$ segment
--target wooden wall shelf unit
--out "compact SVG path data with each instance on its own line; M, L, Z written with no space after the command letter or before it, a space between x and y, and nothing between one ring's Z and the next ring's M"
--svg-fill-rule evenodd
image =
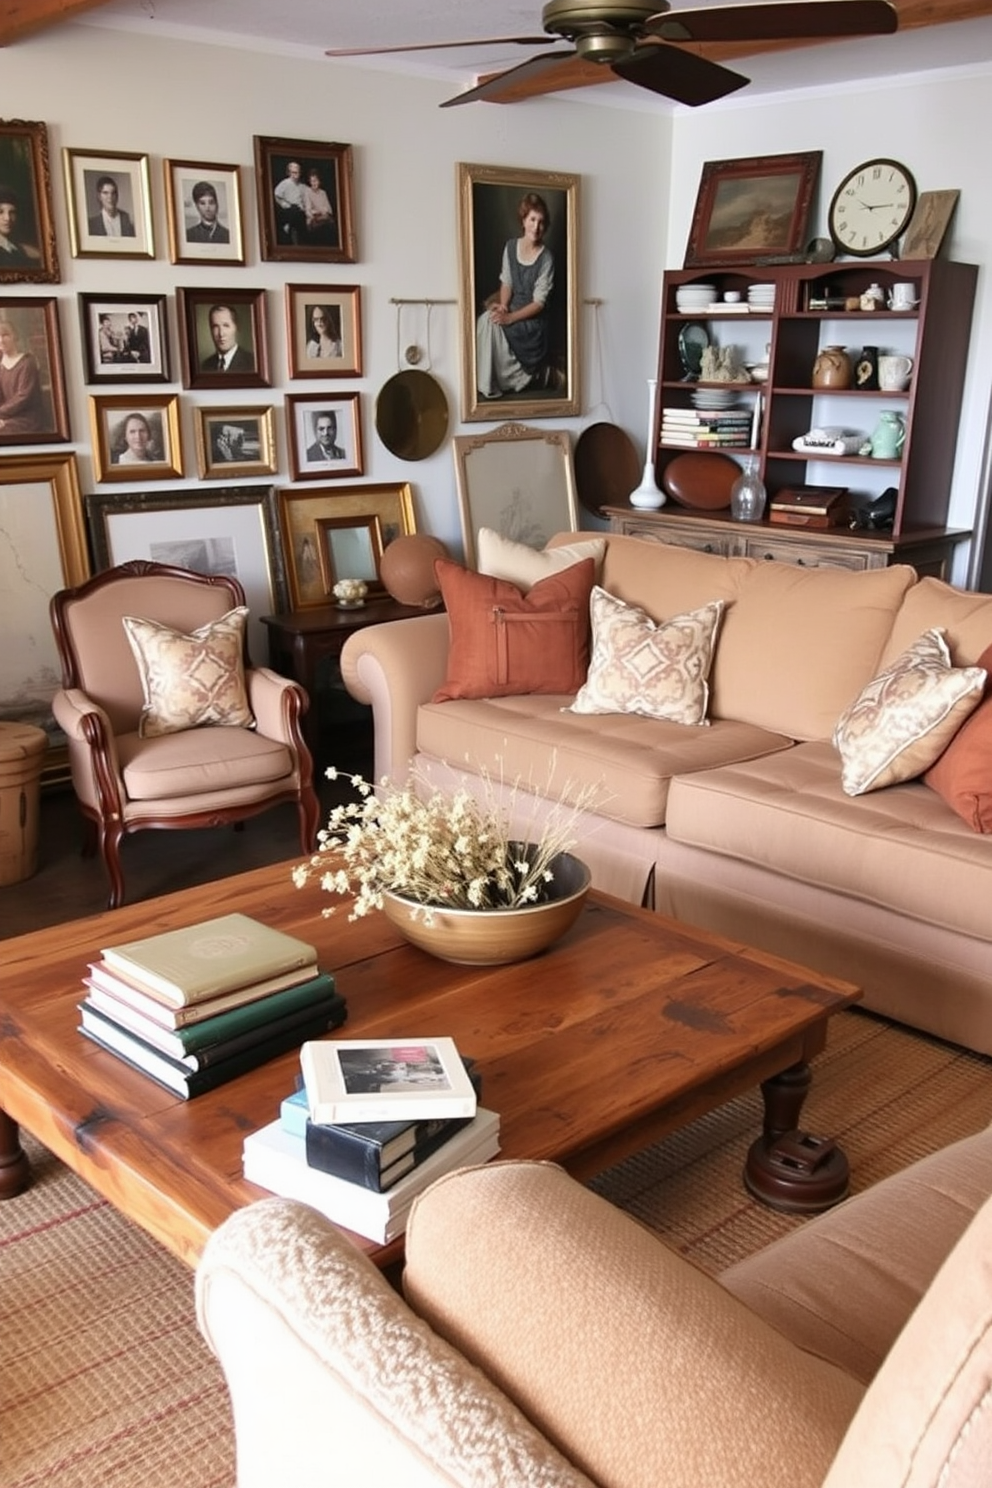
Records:
M785 487L846 485L854 500L870 498L893 486L898 492L892 529L884 532L801 529L768 524L737 524L721 513L700 513L670 503L658 513L616 508L609 512L615 528L663 540L670 527L670 540L724 552L759 552L769 558L840 563L847 567L879 567L891 562L910 561L923 572L945 571L953 547L971 534L946 528L978 267L942 259L902 261L886 260L679 270L664 275L659 351L657 412L654 432L656 479L663 486L666 466L686 448L662 437L665 409L693 409L693 392L710 387L732 390L746 409L762 401L754 446L725 448L734 457L755 453L770 501ZM912 357L914 370L904 391L813 388L812 369L821 348L843 345L855 361L866 346ZM872 433L883 410L902 413L907 431L900 459L888 460L859 455L833 456L795 452L792 440L814 428L836 427ZM683 350L689 326L700 327L712 346L739 346L744 363L768 363L766 382L709 383L687 376ZM914 283L918 304L909 311L845 309L876 283L887 296L895 282ZM735 290L746 305L751 285L774 285L774 303L744 310L719 307L724 293ZM678 308L677 290L695 284L714 285L713 307L685 313Z

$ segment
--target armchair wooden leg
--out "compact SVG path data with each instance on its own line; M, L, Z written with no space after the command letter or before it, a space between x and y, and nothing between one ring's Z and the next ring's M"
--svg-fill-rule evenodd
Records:
M124 886L123 873L120 855L120 847L124 834L123 827L114 823L102 823L99 829L99 848L110 882L110 893L108 899L108 910L120 907L124 901Z
M317 834L320 823L320 800L313 788L301 792L298 803L301 849L307 856L316 850Z

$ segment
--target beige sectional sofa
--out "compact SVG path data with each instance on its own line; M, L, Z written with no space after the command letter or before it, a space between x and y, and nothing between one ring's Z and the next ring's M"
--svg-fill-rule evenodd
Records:
M992 1130L983 1131L911 1166L713 1278L704 1274L638 1223L549 1164L510 1162L463 1170L438 1181L416 1202L407 1236L404 1299L348 1239L312 1209L268 1198L235 1213L210 1237L196 1278L199 1325L224 1367L233 1403L240 1488L305 1483L311 1488L749 1488L975 1488L988 1483L992 1449Z
M584 783L600 787L594 810L585 812L577 851L589 862L598 888L856 982L864 989L864 1006L981 1052L992 1053L992 837L975 830L919 779L852 797L842 790L840 759L830 740L837 720L877 673L932 627L942 628L955 667L973 666L992 643L992 596L961 591L902 566L862 573L721 557L622 536L610 536L598 577L601 588L661 621L722 599L725 606L711 671L708 726L694 727L636 715L571 713L569 695L537 694L431 702L448 671L449 619L444 612L365 629L348 639L341 661L346 685L374 714L377 777L405 778L413 758L439 783L463 779L482 790L479 772L532 782L537 794L574 794ZM517 794L520 812L542 813L525 792Z

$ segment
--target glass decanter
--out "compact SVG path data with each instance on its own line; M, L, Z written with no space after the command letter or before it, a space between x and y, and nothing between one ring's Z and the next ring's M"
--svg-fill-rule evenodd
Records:
M732 519L745 522L757 522L761 520L765 509L767 495L765 486L759 474L758 459L754 456L748 456L742 471L731 487L730 499Z

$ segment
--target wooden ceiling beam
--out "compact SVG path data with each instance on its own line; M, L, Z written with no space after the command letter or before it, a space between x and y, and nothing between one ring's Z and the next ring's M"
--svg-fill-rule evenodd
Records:
M552 75L544 74L529 81L511 82L499 97L487 101L502 103L515 103L548 93L598 85L615 81L615 76L607 65L575 58L562 63ZM899 13L900 31L973 19L992 14L992 0L892 0ZM820 39L799 42L788 40L759 43L708 43L684 48L717 62L727 62L764 52L774 52L824 44ZM490 74L477 80L482 82L500 74Z
M42 30L69 20L86 11L98 8L105 0L0 0L0 46L8 46Z

